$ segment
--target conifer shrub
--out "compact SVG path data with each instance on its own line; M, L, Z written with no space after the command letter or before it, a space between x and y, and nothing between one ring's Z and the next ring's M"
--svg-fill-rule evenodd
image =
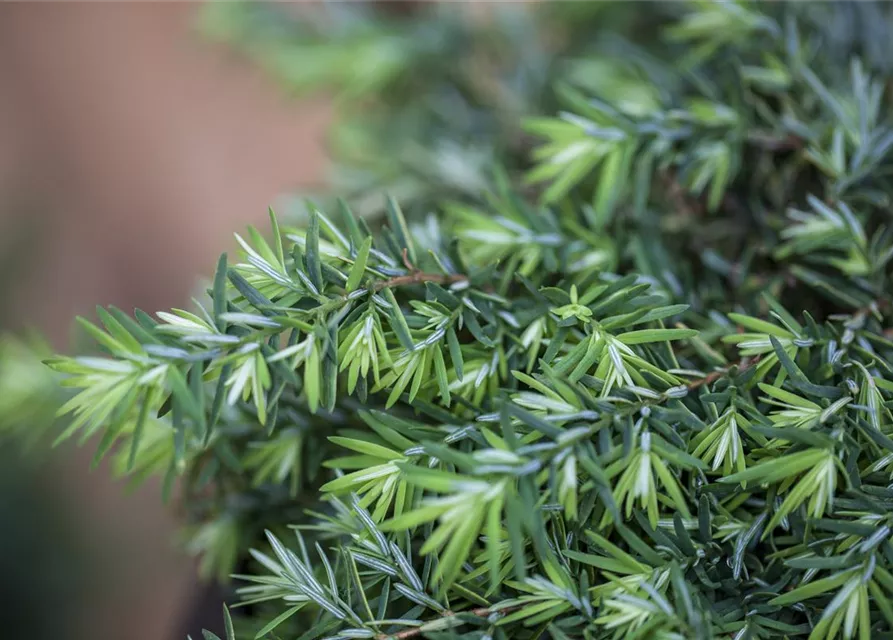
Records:
M177 483L191 521L190 542L210 575L237 573L239 616L226 615L228 638L373 639L882 638L893 630L891 519L893 356L890 285L890 68L866 34L890 34L887 8L697 2L661 5L650 31L610 36L617 55L593 52L583 67L613 82L559 82L560 113L523 122L537 143L529 156L507 158L477 194L455 194L432 209L386 200L384 220L356 216L347 204L326 211L312 206L305 226L281 226L271 213L271 233L237 236L243 252L235 262L222 256L204 304L155 315L99 309L99 324L81 321L106 354L49 361L78 392L63 409L73 417L65 435L101 436L97 457L112 452L122 475L164 475L168 491ZM846 15L862 26L847 33Z

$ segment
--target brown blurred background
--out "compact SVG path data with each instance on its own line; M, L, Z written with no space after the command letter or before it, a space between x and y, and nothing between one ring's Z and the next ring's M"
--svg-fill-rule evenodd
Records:
M2 328L34 327L44 332L58 349L67 348L72 317L77 313L91 314L96 303L152 311L186 303L200 275L208 275L219 252L231 244L231 231L266 220L266 208L282 191L319 184L324 179L325 159L322 139L328 116L324 103L292 103L255 69L221 48L203 42L193 29L197 3L59 3L0 3L0 254L4 255ZM62 616L63 638L154 640L182 639L200 593L191 562L173 551L173 518L161 507L157 486L147 486L131 497L102 470L87 472L91 451L67 449L57 453L35 478L20 474L11 481L44 488L65 511L44 527L56 553L64 559L71 544L87 550L84 568L58 568L54 596L65 602L45 602L46 615ZM25 495L15 486L11 496Z

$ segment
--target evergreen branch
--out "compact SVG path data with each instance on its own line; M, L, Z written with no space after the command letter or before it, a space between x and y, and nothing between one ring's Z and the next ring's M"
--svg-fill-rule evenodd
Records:
M371 181L344 185L365 204L391 184L412 202L409 219L393 199L362 214L386 213L387 225L369 224L345 204L337 222L314 207L305 229L282 231L273 215L269 239L251 229L236 266L221 258L208 304L151 316L99 310L99 323L82 322L106 355L49 361L78 393L62 409L69 422L62 437L100 438L97 460L120 447L117 472L183 483L191 549L214 574L231 574L236 563L249 566L240 592L253 627L278 634L402 640L502 611L498 628L507 637L665 638L882 636L893 624L888 486L893 460L893 350L885 324L893 249L888 213L893 171L889 57L833 26L864 24L889 37L893 27L872 13L846 19L836 12L873 9L700 2L631 13L626 4L550 5L543 14L475 27L444 19L377 20L363 7L339 6L320 23L276 19L276 6L230 8L267 35L252 51L285 74L293 85L312 86L321 67L341 92L350 129L340 158ZM562 63L537 38L543 26L555 26L581 47ZM260 528L288 529L299 531L294 540L258 539ZM14 375L4 382L10 397L23 396ZM523 138L515 111L530 113ZM497 158L510 170L482 171ZM375 624L403 630L388 637ZM610 24L625 35L598 34Z

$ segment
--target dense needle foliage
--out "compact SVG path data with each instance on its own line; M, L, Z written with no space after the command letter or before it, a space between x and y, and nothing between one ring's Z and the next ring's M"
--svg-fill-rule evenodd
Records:
M386 200L384 221L355 216L348 206L312 211L305 228L280 227L274 215L268 239L251 229L236 263L221 258L206 304L152 316L100 310L100 326L83 321L106 355L53 359L50 364L79 392L64 408L74 416L66 434L101 435L98 456L114 450L121 473L166 476L168 489L178 481L194 527L189 539L210 572L237 572L245 614L227 634L276 638L512 638L881 638L893 629L893 548L890 543L893 458L893 343L891 339L890 124L889 11L880 5L757 5L699 2L662 4L622 38L611 21L568 22L593 48L558 81L559 113L522 122L536 148L509 150L496 130L489 147L508 169L486 171L477 190L455 190L430 210L431 197Z

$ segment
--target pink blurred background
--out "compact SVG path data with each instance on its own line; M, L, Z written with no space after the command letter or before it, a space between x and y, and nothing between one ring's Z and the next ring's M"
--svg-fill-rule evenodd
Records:
M254 68L224 49L202 41L193 28L197 3L50 3L0 3L0 253L13 256L3 276L2 328L37 327L61 350L67 347L73 315L90 314L97 303L153 311L185 303L201 275L208 275L219 252L231 246L232 232L250 223L265 223L267 207L282 191L321 184L326 165L322 139L329 115L325 103L291 102ZM174 518L161 506L157 486L148 485L132 497L102 469L89 473L90 448L59 450L34 478L22 474L13 481L41 487L60 505L60 525L46 525L42 533L54 547L63 543L83 550L85 566L63 568L42 610L59 617L65 639L120 640L164 640L183 639L201 593L191 561L173 551ZM24 496L23 488L5 487L11 496Z

